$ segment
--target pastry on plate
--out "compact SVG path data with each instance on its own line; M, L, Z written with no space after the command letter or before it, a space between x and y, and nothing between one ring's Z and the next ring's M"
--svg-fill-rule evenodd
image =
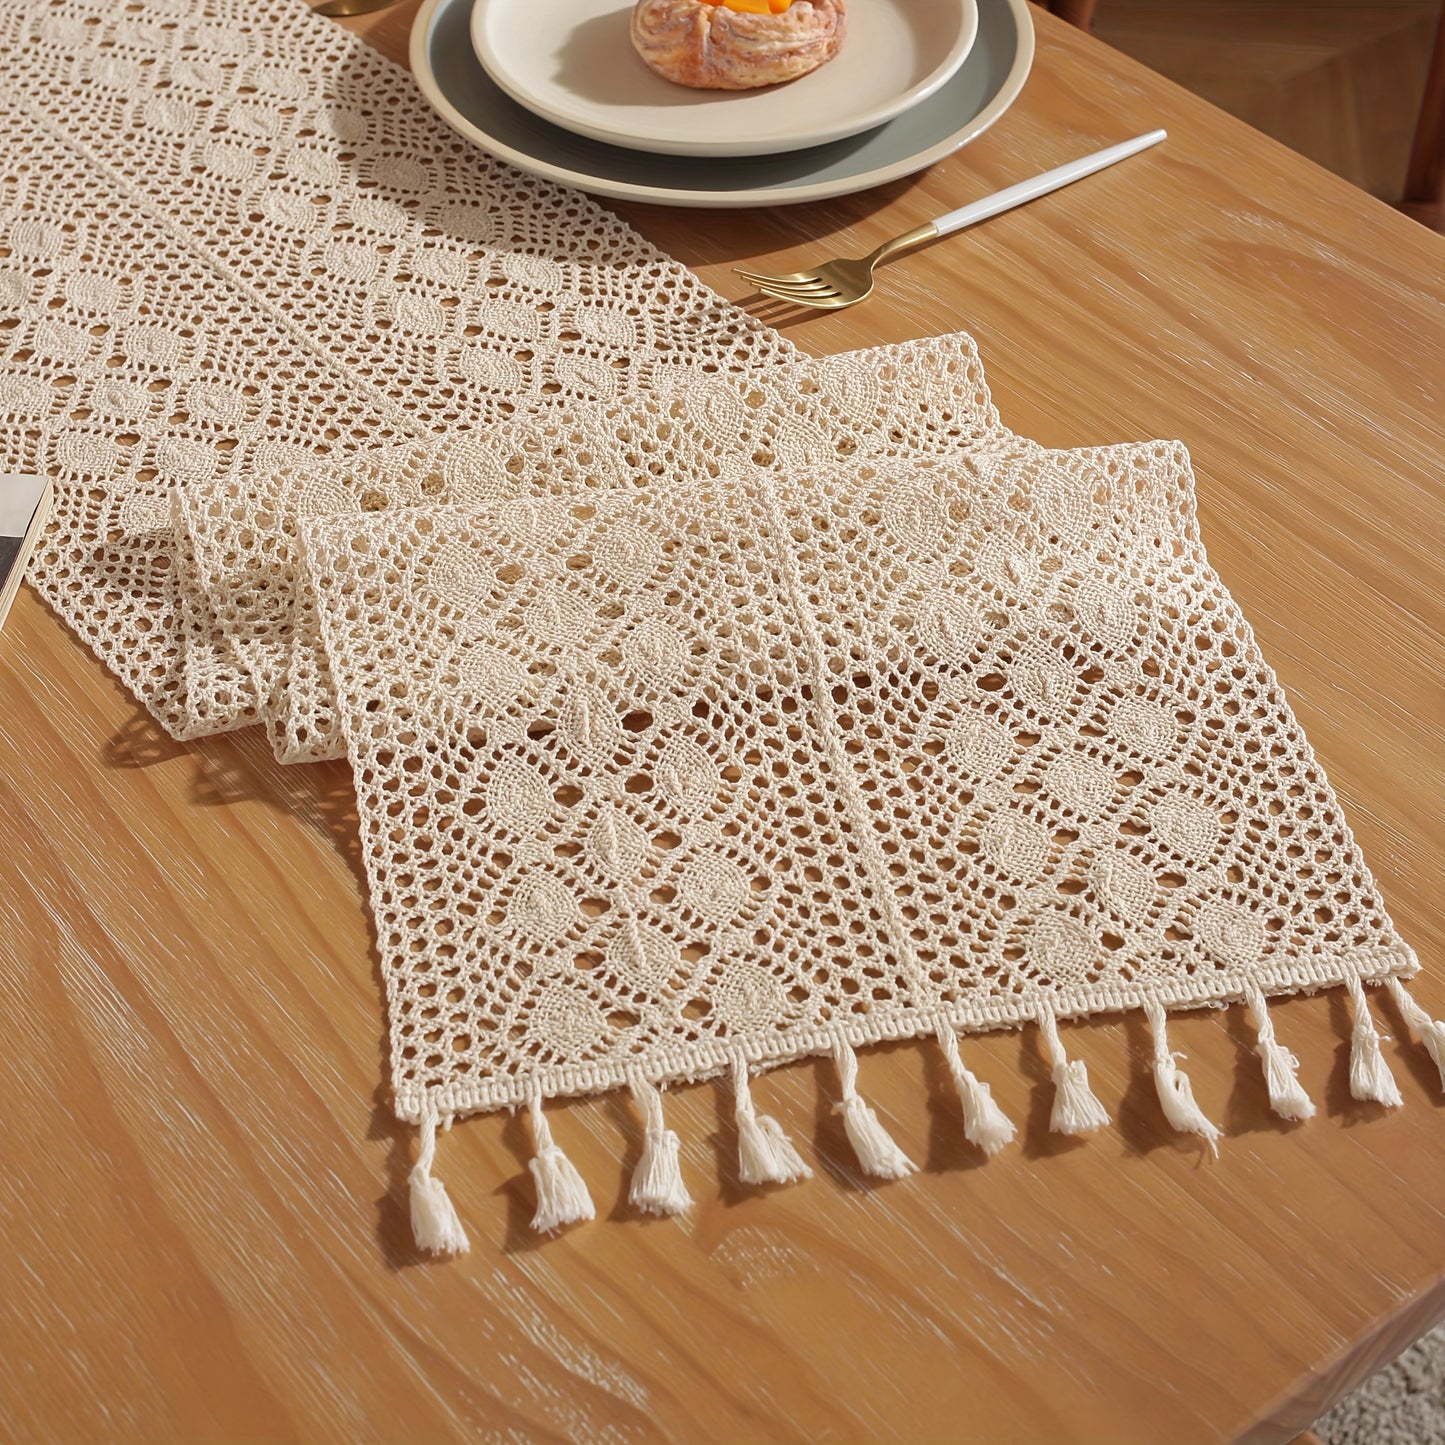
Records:
M818 68L838 53L846 34L846 0L638 0L631 17L632 44L649 67L670 81L695 89L747 90L793 80Z

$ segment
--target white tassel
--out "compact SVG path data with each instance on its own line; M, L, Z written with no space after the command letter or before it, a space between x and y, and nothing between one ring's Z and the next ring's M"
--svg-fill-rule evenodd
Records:
M630 1085L634 1098L645 1117L645 1139L643 1153L633 1173L629 1196L631 1204L641 1211L664 1216L678 1214L690 1208L693 1202L686 1189L680 1170L678 1135L665 1127L660 1091L639 1077L632 1080Z
M1299 1061L1291 1052L1278 1042L1263 994L1256 985L1247 985L1245 997L1247 1006L1255 1021L1257 1040L1256 1051L1264 1064L1271 1109L1282 1118L1298 1122L1314 1117L1316 1107L1297 1079Z
M993 1099L989 1085L979 1080L962 1063L954 1027L944 1016L936 1018L936 1034L957 1089L962 1106L965 1138L988 1155L996 1154L1015 1138L1015 1127Z
M1407 1025L1425 1048L1436 1065L1441 1075L1442 1088L1445 1088L1445 1023L1433 1019L1411 996L1400 980L1392 977L1386 980L1386 986Z
M1091 1090L1084 1061L1068 1059L1059 1037L1056 1021L1051 1011L1045 1007L1040 1009L1038 1019L1045 1045L1051 1060L1055 1093L1050 1122L1050 1131L1071 1135L1091 1132L1110 1124L1110 1115Z
M771 1116L757 1116L750 1094L747 1063L740 1055L733 1060L733 1076L735 1096L735 1113L739 1142L739 1170L741 1179L747 1184L788 1183L812 1177L812 1172L799 1155L779 1124Z
M1403 1104L1403 1099L1381 1051L1381 1040L1370 1013L1363 988L1356 977L1347 980L1353 1014L1352 1042L1350 1065L1350 1087L1352 1096L1359 1100L1377 1102L1387 1107L1397 1107Z
M1174 1130L1201 1136L1217 1158L1220 1131L1204 1114L1195 1100L1189 1078L1178 1069L1176 1061L1185 1056L1169 1051L1165 1012L1157 1002L1150 1000L1143 1006L1152 1033L1154 1049L1153 1068L1156 1087L1164 1114Z
M421 1139L418 1159L410 1174L410 1213L415 1243L424 1251L446 1257L469 1251L469 1242L442 1182L430 1176L436 1148L437 1115L428 1113L421 1121Z
M873 1110L857 1093L858 1061L853 1050L842 1038L835 1040L834 1051L842 1085L842 1100L834 1109L842 1114L849 1141L864 1172L882 1179L901 1179L917 1168L889 1136Z
M593 1219L595 1215L594 1205L585 1183L575 1167L553 1140L549 1125L544 1115L540 1093L535 1093L528 1102L537 1153L529 1165L536 1186L537 1208L530 1225L539 1233L551 1233L566 1225Z

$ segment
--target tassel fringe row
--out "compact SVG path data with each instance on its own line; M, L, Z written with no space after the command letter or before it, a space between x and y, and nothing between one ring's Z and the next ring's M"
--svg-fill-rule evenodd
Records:
M682 1213L693 1203L681 1175L679 1137L665 1125L661 1090L638 1075L628 1082L644 1121L644 1147L630 1183L629 1200L641 1212L664 1216ZM731 1063L740 1178L749 1185L785 1184L812 1177L812 1172L777 1121L755 1111L747 1060L738 1052ZM553 1139L540 1091L527 1100L536 1152L529 1165L537 1193L533 1229L546 1234L595 1217L595 1208L583 1178ZM418 1249L441 1257L467 1253L469 1242L445 1187L433 1174L441 1115L433 1110L420 1118L418 1155L409 1177L411 1224ZM858 1059L852 1047L839 1035L832 1044L842 1092L836 1107L861 1169L879 1179L897 1180L917 1170L858 1091ZM1109 1114L1090 1088L1086 1064L1066 1056L1053 1011L1041 1007L1037 1019L1055 1083L1050 1130L1075 1136L1109 1124ZM1152 1070L1163 1114L1174 1130L1201 1138L1216 1155L1221 1131L1202 1111L1168 1041L1166 1009L1152 999L1142 1005L1152 1036ZM933 1019L936 1037L961 1101L965 1138L991 1156L1012 1142L1017 1131L984 1084L962 1063L956 1027L941 1013ZM1404 1100L1385 1059L1361 980L1346 980L1351 1012L1350 1086L1353 1097L1397 1108ZM1278 1041L1263 992L1251 984L1243 997L1254 1022L1272 1110L1285 1120L1304 1121L1317 1111L1298 1080L1299 1060ZM1432 1018L1394 977L1382 981L1408 1030L1434 1061L1445 1089L1445 1023Z

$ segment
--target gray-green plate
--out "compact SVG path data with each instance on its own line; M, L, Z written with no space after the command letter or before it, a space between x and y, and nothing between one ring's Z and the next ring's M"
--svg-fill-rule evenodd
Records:
M663 155L619 148L578 135L544 121L512 100L486 76L469 41L472 0L426 0L413 25L409 54L413 73L430 103L452 128L487 152L539 176L609 198L696 207L750 207L815 201L852 193L906 176L937 162L988 129L1019 95L1033 60L1034 38L1025 0L979 0L979 34L967 61L940 90L889 122L862 135L793 152L760 157L704 158Z

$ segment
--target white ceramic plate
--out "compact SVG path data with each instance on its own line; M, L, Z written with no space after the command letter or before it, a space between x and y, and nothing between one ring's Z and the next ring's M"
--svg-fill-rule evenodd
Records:
M978 0L978 37L960 69L932 96L873 131L806 150L763 157L710 159L656 155L610 146L550 124L511 100L487 75L470 47L469 31L472 0L424 0L411 32L410 64L425 97L454 130L484 150L532 174L613 199L686 206L732 208L811 202L861 191L911 174L937 162L987 129L1015 100L1028 74L1033 56L1033 29L1025 0Z
M471 43L489 77L519 104L558 126L616 146L656 153L704 156L752 156L816 146L878 127L935 92L958 70L974 42L978 23L977 0L854 0L847 12L847 36L836 58L791 83L742 92L692 90L665 80L640 59L629 38L632 6L620 0L475 0L471 21Z

